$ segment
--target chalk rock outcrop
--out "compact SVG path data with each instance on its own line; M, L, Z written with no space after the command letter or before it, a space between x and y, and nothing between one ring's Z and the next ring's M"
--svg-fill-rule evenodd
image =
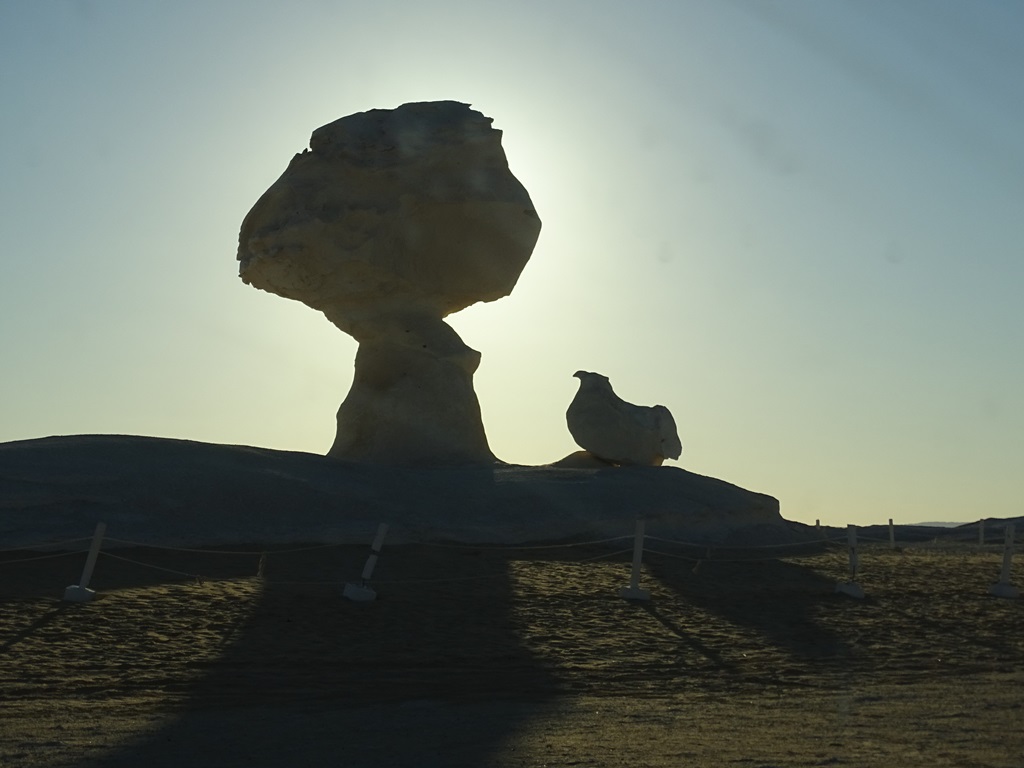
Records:
M262 196L242 222L238 256L242 281L258 288L307 303L359 342L352 388L337 414L337 437L328 455L351 460L405 464L467 464L492 462L472 381L481 354L467 346L443 318L475 303L509 295L531 254L542 226L526 190L510 171L500 142L501 132L491 127L491 119L459 102L410 103L393 110L374 110L345 117L313 131L309 149L295 156L283 175Z
M671 466L601 472L508 465L426 468L336 462L327 457L296 452L158 438L115 435L53 437L0 444L0 540L5 548L30 547L91 535L100 520L120 537L161 546L191 547L262 543L366 543L383 519L391 524L387 542L434 541L503 544L578 541L618 536L631 530L638 513L647 519L647 534L683 540L765 544L792 540L796 527L781 518L777 499ZM804 527L808 538L820 539L820 532Z
M607 377L593 372L578 371L573 375L580 379L580 386L566 413L567 425L572 436L579 446L603 461L623 465L645 465L660 466L665 459L677 459L681 455L682 447L672 415L664 405L638 406L624 401L615 394Z

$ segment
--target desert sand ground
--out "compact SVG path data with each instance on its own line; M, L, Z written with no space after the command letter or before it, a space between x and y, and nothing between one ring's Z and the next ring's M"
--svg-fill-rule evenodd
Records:
M128 548L100 557L92 583L100 595L88 605L60 602L64 587L78 580L83 554L23 562L40 554L14 551L0 555L0 766L32 768L142 766L748 766L1024 766L1024 602L987 596L1002 561L999 547L868 547L861 554L862 602L834 594L835 583L846 578L846 554L839 549L794 558L704 562L647 554L642 584L653 592L649 603L628 603L617 596L630 571L624 544L526 551L418 546L386 547L375 574L378 601L360 605L341 599L340 584L358 576L368 551L363 547L331 547L267 555L259 577L260 552L232 555Z

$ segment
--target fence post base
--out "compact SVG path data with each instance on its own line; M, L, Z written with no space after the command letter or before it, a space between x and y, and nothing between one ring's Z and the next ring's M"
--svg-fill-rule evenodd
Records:
M1013 585L1008 583L996 582L990 589L990 594L997 597L1012 599L1020 598L1020 591Z
M1004 532L1004 553L1001 571L999 580L990 588L990 592L993 596L1014 599L1020 596L1019 590L1011 584L1012 561L1014 553L1014 545L1015 527L1013 523L1008 523Z
M864 591L856 581L856 578L859 566L859 558L857 552L857 533L856 526L852 525L847 525L848 541L849 569L849 581L838 583L835 589L836 593L843 594L856 599L863 599L865 595Z
M355 602L373 602L376 598L376 593L371 587L357 585L352 583L346 583L343 592L344 597Z
M94 570L106 529L106 523L98 522L96 526L81 578L78 585L72 585L66 588L63 601L84 603L92 600L96 592L87 588Z
M863 590L856 582L851 581L838 583L835 589L835 593L843 594L856 599L862 599L866 596Z
M373 602L376 598L376 592L368 586L380 554L384 539L388 530L388 524L380 523L374 540L371 546L371 552L367 560L362 573L361 584L346 583L343 592L344 597L356 602Z
M635 524L634 543L630 582L629 586L620 589L618 594L623 600L650 601L650 592L639 587L645 534L645 522L644 518L638 518Z
M641 588L627 587L619 589L619 597L626 600L649 601L651 596L649 591Z
M95 596L95 591L78 585L67 586L64 593L63 600L69 602L85 603L91 601Z

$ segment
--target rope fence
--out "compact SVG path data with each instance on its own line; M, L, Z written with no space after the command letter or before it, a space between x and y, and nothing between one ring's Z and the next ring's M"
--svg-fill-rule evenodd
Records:
M79 538L49 543L33 545L28 545L17 547L0 549L0 553L28 551L39 549L55 550L71 544L76 544L91 541L92 537L86 537Z
M7 559L0 562L3 565L21 563L25 563L68 557L81 554L81 551L68 551L30 557L14 559ZM17 550L6 550L9 551L19 551Z
M182 576L199 581L202 580L201 574L191 573L154 565L108 552L102 552L103 557L166 573Z
M454 542L438 542L422 540L409 542L420 546L451 549L509 551L539 551L600 545L633 539L629 534L616 537L580 542L569 542L550 544L513 545L491 544L470 544Z
M908 547L929 547L929 543L919 539L897 542L896 528L890 518L888 538L862 536L856 526L849 526L843 535L830 535L816 522L817 537L802 541L766 544L710 544L645 534L645 520L637 519L633 534L582 541L509 545L403 539L403 544L446 550L460 550L481 553L568 552L587 547L601 547L632 540L632 546L570 559L574 563L583 564L619 558L633 552L629 585L618 593L627 600L648 600L651 594L639 586L644 557L694 562L693 574L706 562L740 563L812 556L826 552L847 552L848 578L837 583L835 591L858 599L866 596L857 581L863 544L874 546L888 544L891 550L903 551ZM141 550L218 557L253 557L252 577L274 586L344 585L344 596L356 601L373 601L377 594L370 585L387 530L386 524L380 524L360 580L346 583L340 578L325 580L291 580L266 577L266 566L270 557L354 546L350 541L275 548L227 549L170 546L105 536L105 524L99 523L93 536L5 549L0 549L0 554L32 552L32 556L0 560L0 567L78 556L87 551L82 545L91 542L81 580L65 590L64 600L86 602L96 594L87 587L98 557L203 583L204 574L157 564L101 549L104 542ZM1020 593L1010 580L1014 550L1014 524L1003 526L1003 561L998 580L990 588L988 594L1015 599ZM375 580L374 584L383 586L422 585L483 581L507 576L506 570L466 575ZM978 521L977 547L987 547L986 520ZM971 545L960 538L953 543L961 547ZM53 551L65 547L73 547L65 551Z
M261 547L248 550L226 550L210 548L192 548L168 546L109 537L105 540L128 546L178 552L205 554L216 554L238 556L247 556L263 554L288 554L318 550L351 546L352 542L336 542L323 544L305 545L300 547L269 549Z
M746 545L720 545L711 549L737 550L768 551L788 548L813 547L820 547L823 543L838 542L839 538L810 539L802 542L793 542L770 544ZM703 543L662 538L648 535L645 539L658 542L701 549L709 549L709 544Z

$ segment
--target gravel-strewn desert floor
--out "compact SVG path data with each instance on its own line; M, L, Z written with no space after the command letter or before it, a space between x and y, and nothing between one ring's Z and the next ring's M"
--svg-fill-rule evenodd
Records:
M879 544L862 551L860 580L868 599L858 601L834 594L835 583L847 577L844 551L778 560L704 561L646 555L643 584L653 592L650 603L628 603L616 595L629 578L629 553L603 548L499 550L418 546L386 547L374 578L379 601L361 606L341 599L340 584L359 576L367 551L360 547L331 547L267 555L259 578L260 552L232 555L132 549L101 556L93 580L98 599L85 605L62 603L63 588L78 580L83 554L23 562L38 552L0 554L0 765L36 768L63 766L607 766L994 766L1020 768L1024 762L1024 601L989 597L988 588L999 574L1000 548L916 546L895 552Z

